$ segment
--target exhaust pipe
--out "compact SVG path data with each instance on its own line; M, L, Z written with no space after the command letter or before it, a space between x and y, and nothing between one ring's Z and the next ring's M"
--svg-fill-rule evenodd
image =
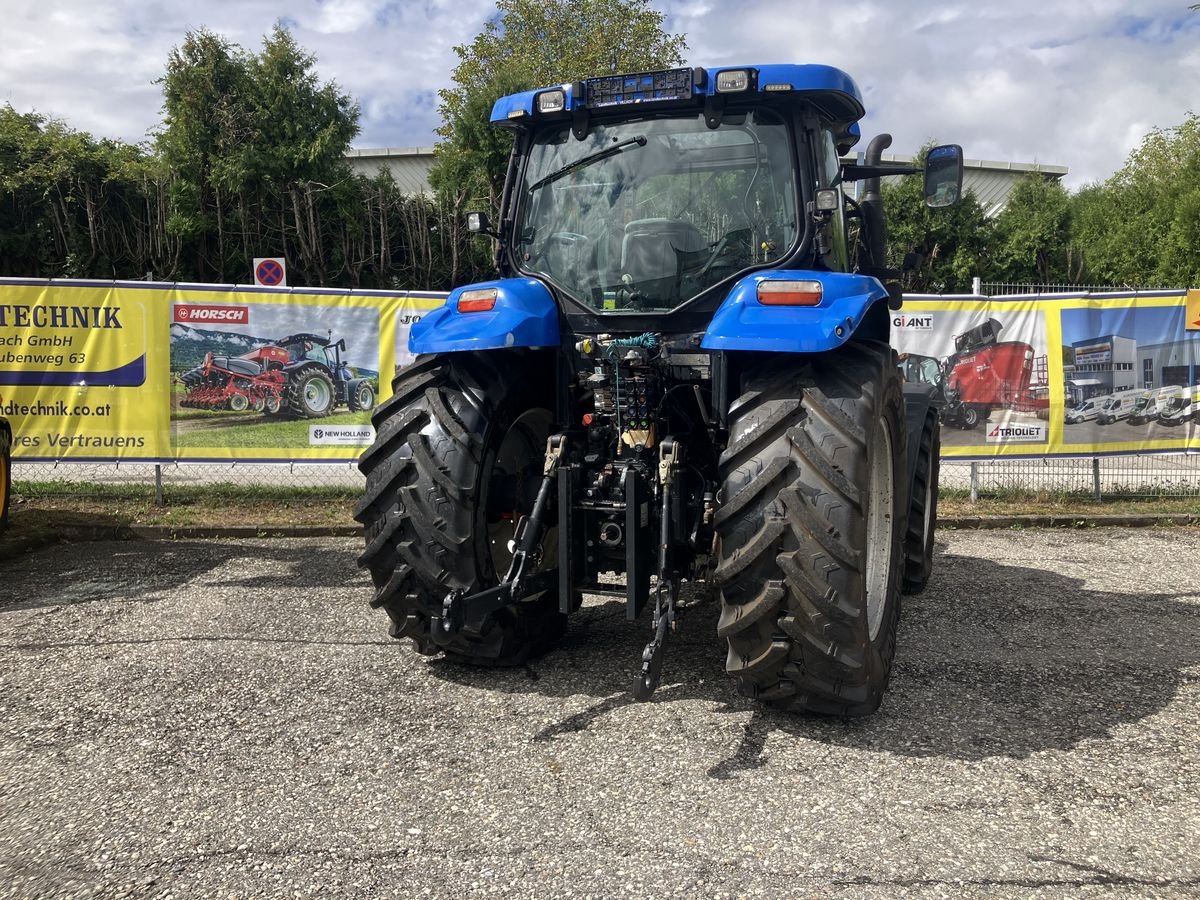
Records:
M869 258L869 273L885 281L886 267L887 230L880 185L880 180L878 176L865 179L863 198L860 203L867 232L867 247ZM865 165L870 166L879 164L884 150L891 146L892 138L891 134L878 134L870 142L866 152Z

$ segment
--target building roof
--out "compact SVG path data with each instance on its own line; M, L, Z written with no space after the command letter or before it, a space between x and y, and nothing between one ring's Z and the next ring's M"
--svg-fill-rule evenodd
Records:
M1068 167L1034 162L1020 162L968 159L964 159L964 173L963 186L964 192L972 192L988 217L995 216L1006 206L1008 196L1016 182L1028 173L1039 173L1049 178L1060 179L1069 173ZM907 164L913 163L914 155L883 153L880 161ZM845 161L851 161L856 157L850 156Z
M1004 208L1009 194L1017 180L1028 173L1035 172L1050 178L1061 179L1070 171L1066 166L1039 163L966 159L964 163L964 191L972 192L988 216L994 216ZM354 171L372 177L382 168L389 170L401 191L408 194L432 193L428 177L434 161L434 150L430 147L411 148L367 148L348 151L347 158ZM912 163L914 156L886 153L882 157L883 162ZM856 157L848 156L845 161L852 161Z
M428 176L434 160L434 151L432 147L390 148L354 149L347 152L346 157L353 171L371 177L375 176L381 168L388 170L402 193L409 194L432 193Z

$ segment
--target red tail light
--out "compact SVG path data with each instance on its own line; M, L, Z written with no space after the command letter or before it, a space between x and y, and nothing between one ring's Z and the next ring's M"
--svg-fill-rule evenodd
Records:
M809 280L788 281L780 280L764 280L758 283L757 294L759 304L779 306L815 306L820 304L822 297L822 286L819 281Z
M494 288L464 291L459 297L457 304L457 308L460 313L483 312L492 310L498 298L498 291Z

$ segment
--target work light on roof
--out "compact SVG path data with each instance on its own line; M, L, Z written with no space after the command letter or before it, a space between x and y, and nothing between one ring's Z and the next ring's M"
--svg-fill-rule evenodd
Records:
M721 93L732 93L746 90L749 86L749 71L744 69L736 69L734 70L725 70L718 73L716 81L716 92Z
M559 112L565 109L565 92L561 89L556 89L541 92L537 98L537 105L539 113L545 114L550 113Z

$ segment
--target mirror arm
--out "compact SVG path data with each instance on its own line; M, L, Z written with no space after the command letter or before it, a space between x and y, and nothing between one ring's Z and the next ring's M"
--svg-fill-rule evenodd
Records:
M918 174L924 171L922 168L911 165L888 163L881 163L873 165L862 165L855 163L850 163L842 165L842 177L844 181L855 181L888 176Z

